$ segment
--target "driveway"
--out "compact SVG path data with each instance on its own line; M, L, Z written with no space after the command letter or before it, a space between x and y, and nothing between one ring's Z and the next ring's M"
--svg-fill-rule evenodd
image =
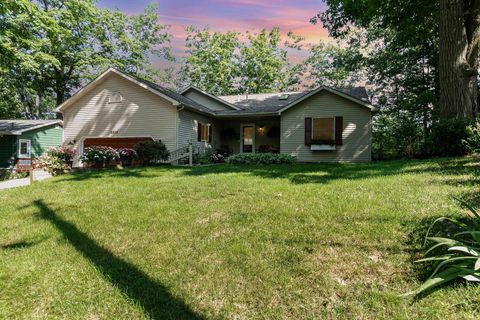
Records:
M15 179L9 180L2 182L0 182L0 190L5 189L13 188L22 186L26 186L30 185L30 178L24 178L20 179Z

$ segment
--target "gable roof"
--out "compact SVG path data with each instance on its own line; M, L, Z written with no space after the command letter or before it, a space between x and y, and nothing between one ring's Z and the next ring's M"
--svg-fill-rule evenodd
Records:
M55 109L58 113L63 111L90 91L107 76L111 74L115 74L120 76L169 101L174 105L182 105L187 108L202 113L212 115L212 110L178 93L146 80L133 76L125 74L125 73L114 68L109 68L92 81L87 85L78 91Z
M197 87L190 85L179 92L180 94L184 96L187 92L192 90L197 92L210 98L221 103L226 106L230 107L232 109L236 110L240 110L242 109L238 107L228 101L223 99L219 96L216 96L202 90Z
M321 91L324 90L343 97L354 102L364 106L372 110L373 108L368 99L368 95L364 87L360 87L336 89L324 86L323 86L311 91L297 92L288 92L263 94L241 95L219 96L223 99L241 108L241 110L237 112L233 111L217 111L216 113L221 115L257 114L278 114L282 112Z
M57 124L63 125L61 120L0 120L0 135L20 135L26 132L37 129Z

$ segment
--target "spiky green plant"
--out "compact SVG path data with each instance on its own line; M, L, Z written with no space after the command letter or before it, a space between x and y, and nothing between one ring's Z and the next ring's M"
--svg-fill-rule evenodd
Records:
M457 279L462 278L470 282L480 282L480 215L476 208L462 200L456 199L469 211L468 220L464 222L452 217L442 217L435 220L428 229L425 242L430 241L434 243L427 251L426 254L435 253L435 255L415 261L418 263L429 262L434 262L433 271L429 278L416 290L410 293L417 295L428 292L432 289L450 282ZM438 222L447 221L452 223L462 230L451 237L428 237L432 229Z

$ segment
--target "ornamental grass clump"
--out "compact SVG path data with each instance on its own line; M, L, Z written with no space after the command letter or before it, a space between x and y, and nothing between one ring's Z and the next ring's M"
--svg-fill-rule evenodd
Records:
M480 282L480 215L477 209L463 201L459 200L468 210L467 219L464 221L451 217L442 217L435 220L427 231L426 243L428 240L434 244L427 250L426 255L432 253L432 256L416 261L418 263L429 262L433 262L433 271L429 278L416 290L410 294L417 294L429 293L432 289L458 279L463 279L472 282ZM429 233L438 222L449 222L455 226L460 230L451 236L441 237L429 237Z

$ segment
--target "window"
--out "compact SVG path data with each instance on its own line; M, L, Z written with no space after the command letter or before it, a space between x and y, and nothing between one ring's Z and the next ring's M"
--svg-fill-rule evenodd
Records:
M19 150L18 154L19 158L30 158L31 156L31 141L29 140L20 139L19 142Z
M211 126L210 124L198 123L198 141L206 142L210 142Z
M120 103L124 100L121 94L117 92L113 92L109 97L109 103Z
M312 144L327 144L331 145L335 144L335 118L313 118L312 121Z

